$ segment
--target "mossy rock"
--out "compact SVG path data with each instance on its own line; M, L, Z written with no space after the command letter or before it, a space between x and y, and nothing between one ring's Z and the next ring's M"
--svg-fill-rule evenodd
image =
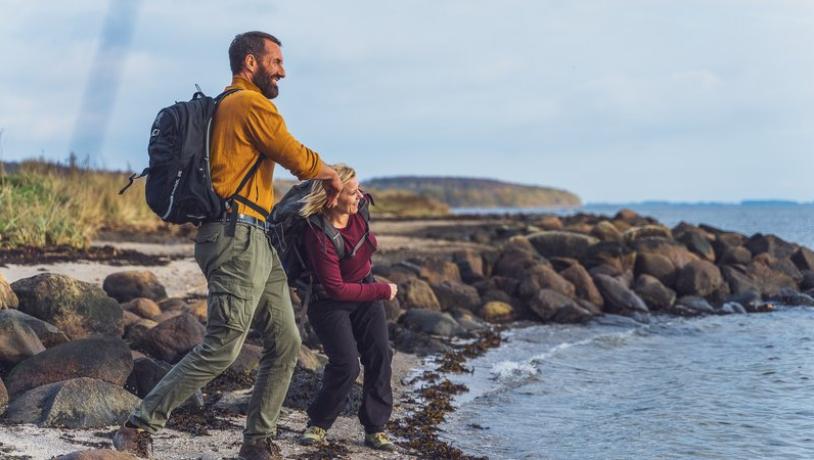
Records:
M19 299L19 310L30 315L52 324L62 331L72 340L99 334L119 337L122 333L122 324L123 310L116 300L110 297L98 286L58 274L46 273L16 281L10 285Z

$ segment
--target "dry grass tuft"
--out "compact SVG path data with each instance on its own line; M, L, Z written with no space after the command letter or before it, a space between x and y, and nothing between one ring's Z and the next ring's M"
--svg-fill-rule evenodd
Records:
M156 229L161 221L149 210L144 200L144 182L136 183L124 196L117 193L126 182L127 174L72 167L40 161L30 161L22 164L15 173L0 175L0 247L16 247L25 246L42 247L60 245L67 245L78 248L86 248L97 231L102 228Z

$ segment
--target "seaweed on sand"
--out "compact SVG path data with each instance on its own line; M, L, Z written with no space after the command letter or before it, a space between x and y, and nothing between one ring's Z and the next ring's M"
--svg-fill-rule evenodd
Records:
M470 372L464 365L466 360L482 354L488 349L499 346L502 340L498 331L485 331L476 341L440 356L438 367L433 371L427 371L412 382L424 382L429 384L418 391L422 401L419 409L402 419L390 421L388 428L396 435L404 440L397 443L420 458L467 460L474 460L483 458L466 455L460 450L439 439L438 434L440 424L453 409L452 402L453 397L468 390L465 385L455 384L447 379L439 381L441 373L455 373Z

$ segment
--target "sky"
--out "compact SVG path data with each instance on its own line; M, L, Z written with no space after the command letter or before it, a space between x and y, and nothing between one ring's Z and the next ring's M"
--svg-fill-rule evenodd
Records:
M0 160L11 161L34 157L65 160L71 150L100 167L141 171L148 163L146 148L151 123L160 108L191 97L196 83L208 94L218 94L231 80L226 49L235 34L255 29L270 32L282 40L287 76L275 101L293 135L331 162L345 162L356 168L362 179L395 175L472 176L561 188L576 192L585 202L678 201L737 201L745 199L814 200L814 51L814 2L773 0L482 1L478 0L240 1L214 1L102 0L42 1L0 0Z

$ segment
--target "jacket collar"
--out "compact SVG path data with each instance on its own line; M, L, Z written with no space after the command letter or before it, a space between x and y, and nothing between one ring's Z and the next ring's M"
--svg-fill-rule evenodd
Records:
M225 88L226 90L235 89L255 91L262 94L262 91L255 84L243 77L239 76L233 76L232 82L229 86Z

